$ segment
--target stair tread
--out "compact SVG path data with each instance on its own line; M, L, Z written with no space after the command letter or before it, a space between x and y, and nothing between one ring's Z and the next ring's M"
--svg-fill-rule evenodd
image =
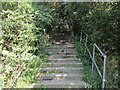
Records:
M83 76L83 75L76 73L68 73L70 74L66 73L48 73L44 74L40 74L39 76L50 76L48 77L53 76L57 76L55 77L59 76L57 77L63 76L67 76L65 77L70 76L77 76L75 77L79 76L79 77Z
M70 55L58 54L54 54L49 56L67 56L65 57L70 56L78 56L76 55Z
M54 47L52 48L57 47L74 47L74 45L72 44L65 44L63 45L54 45L48 46L48 48L50 47Z
M40 68L40 70L43 69L64 69L62 70L68 69L73 70L77 69L80 70L78 69L82 70L84 68L78 67L48 67L44 68Z
M75 62L77 63L73 62L75 63L68 62L62 63L64 62L51 62L53 63L48 63L44 64L47 66L56 67L64 67L62 66L67 67L79 67L83 64L81 63L79 63Z
M65 63L61 62L50 62L52 63L48 62L50 63L44 63L47 64L52 64L50 65L55 64L76 64L81 65L83 63L79 63L75 62L77 63L73 62L75 63L69 62L63 62Z
M48 60L67 60L71 61L69 60L74 61L72 60L77 61L81 61L76 57L73 58L73 59L61 57L49 57L50 59Z
M70 59L70 61L74 60L75 61L79 61L81 59L75 58L55 58L53 59L48 59L51 60L56 60L54 61L59 60L64 60L67 61L65 60L69 61Z
M41 80L82 80L83 74L77 74L79 73L74 74L70 73L71 74L65 73L57 73L59 74L53 73L48 73L46 74L41 74L36 76L36 78L40 79Z
M38 81L35 85L35 86L46 85L48 87L53 88L57 87L58 88L62 88L60 87L65 88L72 86L70 87L74 88L77 87L75 88L81 87L81 88L85 86L85 82L81 80L76 81L74 80L45 80L47 81L43 80Z

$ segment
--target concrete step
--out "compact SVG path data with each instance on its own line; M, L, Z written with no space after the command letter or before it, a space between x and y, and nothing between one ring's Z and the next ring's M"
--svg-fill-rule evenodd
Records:
M50 59L59 58L64 58L62 59L67 58L76 58L76 55L53 55L49 56Z
M64 58L56 58L52 59L52 57L49 61L52 63L56 63L54 62L59 63L59 62L64 63L70 63L68 62L73 63L80 63L82 61L80 59L76 58L66 58L68 59Z
M77 81L73 80L42 80L38 81L35 85L34 83L34 87L40 87L42 85L46 86L48 88L85 88L85 82L80 80Z
M73 63L69 62L52 62L50 63L46 63L45 66L52 67L64 67L62 66L67 67L79 67L83 64L82 63L74 62L75 63L71 62Z
M65 52L48 52L52 55L76 55L76 53L74 52L67 52L69 53Z
M64 61L80 61L81 59L76 57L72 58L74 57L70 58L60 58L54 59L56 58L52 59L48 59L51 61L55 61L53 60L57 61L55 60Z
M75 55L62 55L64 54L60 55L62 54L59 54L55 55L51 55L52 57L59 56L67 58L68 57L76 57L78 55L73 54Z
M78 79L82 80L82 76L84 76L82 74L70 73L71 74L65 73L49 73L45 74L42 74L38 76L37 75L38 80L80 80Z
M68 47L62 46L58 46L56 47L48 47L45 49L75 49L75 47Z
M78 53L74 52L52 52L46 51L49 53L51 54L49 55L76 55Z
M77 67L49 67L45 68L42 68L38 70L42 73L44 73L49 72L47 73L51 72L64 73L72 73L70 72L75 73L82 73L83 68Z
M74 48L55 48L49 49L51 48L47 49L46 50L46 51L57 52L68 52L66 53L71 52L76 52Z
M72 44L67 44L65 45L52 45L45 48L49 48L52 49L57 48L74 48L74 45Z
M70 63L68 62L73 63L80 63L80 61L76 60L77 61L73 60L51 60L51 63Z
M58 50L54 51L47 51L46 49L46 52L50 53L52 56L52 54L56 54L69 55L76 55L77 54L76 51L69 51L71 52L68 51L62 52Z

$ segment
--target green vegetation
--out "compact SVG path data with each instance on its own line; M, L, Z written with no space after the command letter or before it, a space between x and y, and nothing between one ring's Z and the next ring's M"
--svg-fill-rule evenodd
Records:
M36 75L37 71L38 68L42 67L42 63L47 59L47 57L44 52L44 48L46 45L45 40L46 42L46 40L42 32L42 26L40 26L38 27L35 23L38 19L36 20L38 14L36 14L36 10L33 9L36 9L32 7L32 3L22 2L2 2L3 9L2 12L2 32L0 32L2 34L1 43L0 41L1 49L2 49L0 52L2 54L2 58L1 59L5 62L3 63L4 67L2 70L4 78L4 87L15 87L20 88L29 87L30 84L36 81L35 79L34 81L34 76ZM41 14L41 18L39 15L39 21L43 21L44 23L45 19L44 19ZM43 7L43 5L39 5L39 7ZM37 10L38 12L42 10L38 10ZM45 26L42 24L41 24L41 25ZM48 8L44 8L46 9Z
M84 70L84 74L85 76L83 78L84 82L85 80L87 84L88 83L86 87L89 88L101 88L101 84L102 82L100 76L99 76L97 71L95 70L93 74L92 71L92 66L91 68L92 64L91 66L91 60L89 56L89 55L84 56L83 51L83 47L80 43L79 41L75 41L75 43L74 41L75 47L78 53L77 54L78 57L81 58Z
M119 30L118 23L120 14L119 7L119 3L112 3L106 2L108 3L64 3L66 4L61 3L62 5L63 6L61 12L63 9L64 13L65 14L63 14L68 23L69 29L70 30L72 30L73 34L76 36L80 37L80 32L83 31L87 33L89 37L88 38L88 44L87 44L90 50L91 53L92 51L93 43L97 43L97 44L100 48L107 56L107 60L106 75L106 81L107 79L106 86L108 88L118 88L118 82L119 78L118 73L119 68L118 65L118 61L120 58L118 54L119 53L118 49L119 47L118 42L119 36L118 34ZM98 62L101 68L102 64L103 66L102 62ZM96 57L101 55L97 52L96 55ZM101 61L101 58L96 58L96 60Z
M68 87L66 88L71 88L73 86L70 84L65 85Z
M85 31L88 35L89 36L88 41L88 45L91 52L93 43L97 43L97 44L103 52L107 55L106 80L107 81L105 85L108 88L118 88L118 79L119 81L118 71L119 67L118 66L118 61L120 58L118 54L119 53L118 48L119 48L118 39L119 30L118 23L120 14L120 10L118 9L119 5L120 4L116 2L112 3L106 2L108 3L73 3L61 2L63 3L55 2L48 3L40 2L2 2L2 13L1 11L2 17L2 23L0 22L2 26L2 30L0 27L0 72L0 83L0 87L19 87L17 88L24 87L32 87L31 84L37 80L33 77L38 73L37 71L40 67L44 67L44 63L49 61L48 60L47 55L51 55L52 53L51 52L47 52L45 51L45 47L50 45L48 42L50 38L51 38L53 33L60 32L69 33L72 35L80 37L80 33L81 31ZM86 72L85 73L86 77L84 78L91 86L88 87L100 87L99 80L96 73L94 75L96 76L91 76L91 71L89 65L91 63L88 57L84 57L81 51L83 49L82 45L80 46L79 42L75 42L77 43L76 48L78 51L78 57L80 57L84 59L83 63ZM102 62L98 62L101 68L102 64L103 66ZM100 61L101 59L99 58L95 58ZM98 52L95 56L99 56Z
M61 72L59 71L45 71L42 73L56 73L56 74Z
M84 46L82 43L81 45L78 37L74 39L74 44L77 51L77 55L80 59L81 58L83 65L84 71L84 75L86 75L82 78L89 84L87 84L87 88L101 88L102 81L98 73L96 68L95 67L93 74L92 71L92 60L91 60L89 55L87 52L85 56L84 54ZM117 88L119 88L117 84L118 84L118 81L112 83L115 84L110 87L115 88L119 89ZM106 80L105 84L106 82L106 88L108 84L109 87L108 81L109 83L108 76L107 75L109 75L108 71L107 73L106 77L107 77ZM100 61L96 61L100 69L102 68L100 67L104 65L102 65L103 63L98 62ZM98 59L100 58L95 58L99 60L102 58ZM98 52L97 55L99 56ZM109 67L108 70L110 69ZM113 78L115 77L110 77ZM102 70L101 71L102 73Z
M47 90L46 87L47 86L41 85L42 86L37 87L41 89L42 87L42 90Z

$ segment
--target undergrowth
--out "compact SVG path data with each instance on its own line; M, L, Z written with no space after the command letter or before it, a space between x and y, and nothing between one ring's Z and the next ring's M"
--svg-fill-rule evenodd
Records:
M93 73L92 72L92 64L90 63L92 63L88 55L84 55L83 52L84 48L82 44L81 45L79 41L76 40L78 39L75 39L74 42L75 47L77 51L77 56L79 59L80 57L83 65L84 71L83 70L84 74L83 79L86 83L86 88L101 88L101 83L102 83L99 75L98 74L98 73L95 69Z

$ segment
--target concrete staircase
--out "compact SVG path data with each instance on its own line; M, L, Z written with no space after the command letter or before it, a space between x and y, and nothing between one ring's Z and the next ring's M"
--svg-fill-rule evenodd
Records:
M44 68L42 68L38 71L40 72L42 73L38 76L38 81L35 85L35 87L40 87L42 85L46 86L48 88L83 88L85 87L85 83L82 79L83 75L83 69L82 65L81 60L76 57L76 52L73 45L69 43L67 44L53 45L49 47L47 47L46 51L50 52L53 54L49 56L49 60L50 60L49 62L45 64L47 66Z

